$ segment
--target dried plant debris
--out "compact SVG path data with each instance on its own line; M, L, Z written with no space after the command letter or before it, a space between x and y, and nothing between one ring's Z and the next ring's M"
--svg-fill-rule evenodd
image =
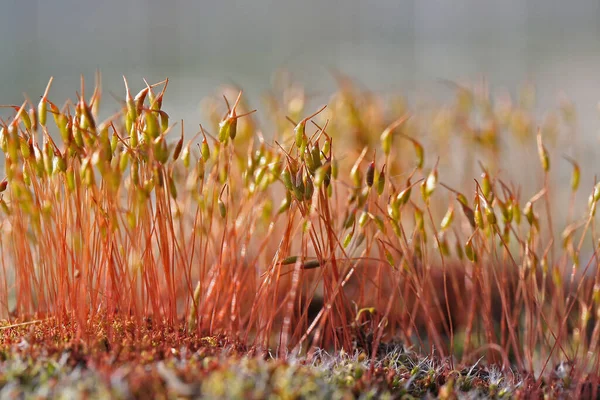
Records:
M268 355L259 356L235 351L227 347L211 347L190 351L186 347L172 348L162 360L131 361L120 363L111 363L92 357L85 362L75 356L71 350L35 356L22 348L9 353L0 364L0 398L123 398L205 398L210 399L319 398L529 398L533 395L555 397L571 395L591 396L592 380L576 385L568 381L569 373L560 372L566 367L561 364L538 382L530 376L495 366L482 366L479 362L465 368L455 369L447 359L420 356L396 343L386 344L386 352L373 359L357 349L353 354L342 352L330 353L317 349L312 357L290 357L286 361L276 359Z

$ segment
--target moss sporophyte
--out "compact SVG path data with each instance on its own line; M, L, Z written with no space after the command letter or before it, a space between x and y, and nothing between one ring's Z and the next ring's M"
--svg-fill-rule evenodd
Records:
M51 78L38 102L15 101L4 107L5 119L0 120L0 149L4 157L4 174L0 179L0 317L8 319L1 337L0 353L26 340L61 351L68 342L73 356L100 360L106 352L116 366L128 357L141 363L131 348L143 342L146 359L181 357L180 339L193 354L233 346L278 357L268 376L289 376L294 357L323 366L323 348L334 353L323 382L357 393L375 388L375 394L426 396L427 391L441 396L457 390L481 389L483 395L550 396L566 390L581 395L598 376L600 335L598 278L593 255L598 244L596 213L600 187L581 158L556 155L557 134L575 147L572 112L549 111L556 126L538 120L532 109L475 87L457 86L455 96L444 105L413 106L401 96L384 98L337 76L340 87L324 104L313 106L298 85L275 84L260 119L239 88L229 88L206 101L199 130L187 136L183 121L172 121L173 107L165 96L169 79L153 84L124 82L124 97L116 113L102 120L100 78L89 97L83 81L75 99L61 103L51 100ZM200 390L155 364L165 385L193 394ZM208 380L225 377L230 369L202 361ZM552 368L567 359L574 369L558 378ZM209 386L206 393L224 393L225 386ZM226 338L210 347L202 338ZM25 335L23 322L33 333Z

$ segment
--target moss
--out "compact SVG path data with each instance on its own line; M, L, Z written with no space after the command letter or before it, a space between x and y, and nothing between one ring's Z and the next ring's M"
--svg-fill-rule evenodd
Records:
M578 204L582 167L569 157L570 189L560 193L554 188L566 186L553 153L563 124L570 133L575 119L571 108L537 128L532 104L502 100L487 92L460 86L446 105L424 106L383 99L340 78L340 88L326 105L311 110L299 88L277 88L267 111L273 126L261 126L239 89L205 103L209 124L186 143L184 126L176 133L162 100L169 80L145 87L133 96L126 80L120 112L102 122L98 117L101 89L97 87L89 101L82 95L60 108L48 98L52 79L37 107L27 99L10 118L0 121L0 149L5 158L5 178L0 179L1 232L0 315L11 318L0 322L0 357L3 394L21 392L70 396L75 391L93 396L165 397L203 395L207 397L362 398L471 394L510 396L567 393L598 374L598 363L578 363L571 368L545 369L542 382L535 380L546 360L581 360L581 354L596 353L600 330L595 316L600 293L593 278L568 275L570 270L583 271L583 244L595 243L595 214L600 195L600 183L587 182L588 204ZM546 332L561 333L556 347ZM556 229L565 224L559 250ZM525 179L526 171L542 177L535 181ZM262 135L267 131L278 132L274 141Z

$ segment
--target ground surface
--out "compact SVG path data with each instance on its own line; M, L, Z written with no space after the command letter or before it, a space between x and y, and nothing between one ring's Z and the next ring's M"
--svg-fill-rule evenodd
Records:
M107 398L166 398L254 399L271 398L291 399L300 398L447 398L553 398L583 393L582 388L569 383L568 370L560 368L540 382L514 371L482 366L478 363L467 367L452 367L448 361L421 356L403 347L401 343L389 343L380 346L380 354L372 361L368 355L368 350L357 348L352 354L318 351L309 359L305 357L276 360L267 353L245 348L224 337L187 335L183 332L153 329L150 322L140 337L133 337L131 323L115 323L113 332L98 335L95 339L78 339L68 334L72 326L57 326L50 321L11 327L4 321L0 336L0 398L57 398L61 399L84 398L92 399Z

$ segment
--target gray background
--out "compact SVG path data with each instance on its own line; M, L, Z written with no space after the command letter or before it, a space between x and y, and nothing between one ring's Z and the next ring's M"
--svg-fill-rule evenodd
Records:
M514 93L521 83L531 80L538 90L539 111L556 106L560 92L573 100L579 113L579 132L589 144L597 145L600 89L600 2L589 0L575 1L541 0L475 1L370 1L366 0L304 1L255 0L251 1L133 0L78 1L74 0L2 0L0 12L0 103L21 103L23 91L35 99L41 94L50 75L56 77L50 98L57 100L73 97L79 85L79 76L83 73L91 84L96 68L101 70L104 82L106 114L118 107L108 93L123 94L122 75L126 75L135 91L143 87L142 76L152 82L171 78L166 104L173 120L184 118L192 127L202 120L198 105L202 98L216 91L222 83L235 82L243 86L249 96L256 97L268 89L274 70L286 67L311 90L326 96L336 87L328 68L338 68L374 90L384 92L396 90L412 95L443 96L450 92L437 79L470 80L486 77L494 88L505 88ZM588 146L579 156L590 162L595 159L592 146Z

